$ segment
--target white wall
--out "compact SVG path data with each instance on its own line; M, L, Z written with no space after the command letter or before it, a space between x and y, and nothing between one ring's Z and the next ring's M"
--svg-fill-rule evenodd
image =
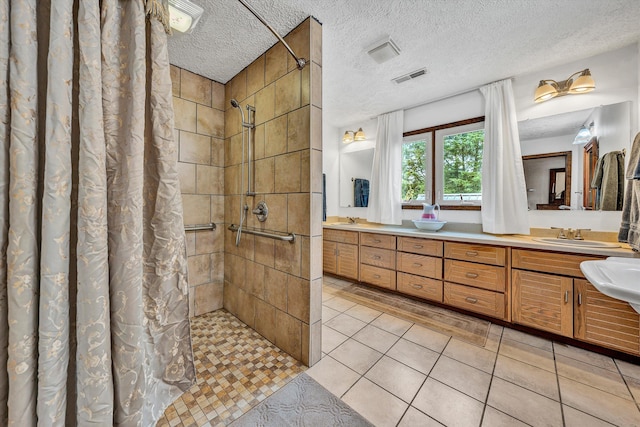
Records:
M638 94L640 90L640 48L639 43L613 51L559 66L514 77L513 88L518 120L530 119L627 101L631 101L630 112L632 117L627 147L638 129L640 114L638 107ZM404 111L404 130L409 131L484 115L484 99L478 90L409 109ZM617 231L620 223L621 212L572 211L533 211L529 213L531 227L541 227L590 228L594 230ZM366 217L366 208L339 208L338 203L338 166L340 153L353 143L346 146L340 142L345 128L324 131L324 171L327 175L328 215ZM585 68L589 68L596 83L596 90L586 94L560 97L538 104L533 103L533 95L540 79L562 80ZM459 211L447 210L441 212L441 219L456 222L481 223L480 211ZM348 128L353 129L362 126L370 142L375 142L376 120L371 120L364 124L356 123ZM421 215L419 210L403 210L403 219L417 219ZM573 166L577 169L579 152L574 150Z

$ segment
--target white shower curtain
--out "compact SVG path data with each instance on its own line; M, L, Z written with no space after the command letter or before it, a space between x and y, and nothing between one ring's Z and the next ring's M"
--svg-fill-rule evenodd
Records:
M0 263L0 367L0 414L0 425L21 426L125 425L130 426L152 426L170 403L195 381L189 326L185 244L182 209L178 179L166 30L156 18L146 19L146 12L159 13L168 6L159 0L147 4L142 0L5 0L0 3Z
M529 226L528 209L526 188L512 87L510 80L504 80L484 86L480 90L485 98L485 136L483 152L482 177L482 224L484 232L496 234L530 234Z
M378 123L376 141L369 193L369 201L367 213L367 220L371 222L400 225L402 221L401 178L401 158L403 135L403 111L397 111L378 116Z

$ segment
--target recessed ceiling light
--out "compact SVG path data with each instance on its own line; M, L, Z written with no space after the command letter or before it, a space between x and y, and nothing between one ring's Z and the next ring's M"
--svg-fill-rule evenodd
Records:
M400 54L400 50L393 40L389 36L371 46L367 49L367 53L378 63L383 63L399 55Z

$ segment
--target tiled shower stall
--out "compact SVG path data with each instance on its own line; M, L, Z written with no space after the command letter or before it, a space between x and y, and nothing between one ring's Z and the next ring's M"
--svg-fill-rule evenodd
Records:
M282 44L277 43L224 85L172 65L176 136L179 146L179 173L183 196L185 225L215 222L217 230L187 232L190 302L190 315L197 316L223 307L277 346L307 365L313 365L321 357L322 204L322 28L316 20L308 18L284 38L294 51L310 61L303 70L298 70L294 61ZM245 226L280 234L295 233L294 244L244 233L239 246L235 246L235 234L226 228L239 222L242 193L247 191L247 167L243 168L245 187L241 188L242 137L240 112L229 104L232 98L238 100L244 110L247 104L255 107L255 127L252 131L255 196L245 196L244 202L250 207ZM259 222L251 212L261 200L267 203L269 215L265 222Z

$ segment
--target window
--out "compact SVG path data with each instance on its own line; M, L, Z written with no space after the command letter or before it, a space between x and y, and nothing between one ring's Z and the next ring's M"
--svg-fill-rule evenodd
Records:
M417 204L422 202L437 203L443 206L479 206L481 202L481 171L484 136L484 126L483 117L466 121L422 130L405 137L402 149L402 199L405 204Z

